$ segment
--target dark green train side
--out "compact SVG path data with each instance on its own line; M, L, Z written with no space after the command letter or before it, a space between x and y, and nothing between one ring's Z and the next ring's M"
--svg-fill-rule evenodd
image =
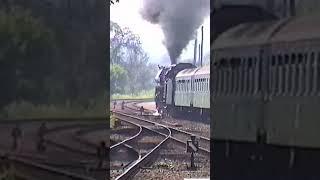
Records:
M312 15L312 16L294 17L278 20L272 20L259 22L243 23L229 29L220 34L214 41L212 46L211 73L211 105L211 122L212 130L211 135L213 143L212 151L214 152L213 159L216 164L216 173L226 171L239 175L250 168L268 175L277 175L298 174L320 175L320 66L320 15Z

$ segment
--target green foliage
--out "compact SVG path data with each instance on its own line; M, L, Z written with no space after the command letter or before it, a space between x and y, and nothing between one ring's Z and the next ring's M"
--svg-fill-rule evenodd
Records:
M66 113L70 110L72 114L80 114L82 110L87 111L91 108L95 111L91 104L98 104L96 99L97 94L106 93L106 76L104 70L107 64L105 47L105 41L107 37L105 32L104 3L100 1L90 2L84 1L78 3L91 6L71 6L64 8L53 6L44 2L31 1L27 3L24 1L10 0L10 3L0 6L0 80L1 84L0 93L0 109L10 106L9 110L12 117L15 113L27 116L27 110L22 109L29 109L33 115L37 116L37 110L39 110L39 116L45 116L47 112L49 116L53 116L55 112L62 115ZM8 113L6 109L2 116L6 117ZM103 98L104 101L102 107L107 99ZM65 106L66 110L62 110ZM64 111L65 113L58 113Z
M133 33L127 28L122 28L117 24L111 21L110 26L110 54L111 64L110 79L111 81L110 86L111 90L111 94L129 94L137 96L141 91L153 88L153 80L155 76L157 71L157 67L153 64L149 63L149 58L142 48L140 40L138 36Z
M112 100L131 99L133 100L136 99L152 99L152 100L154 99L154 95L155 93L154 89L150 89L152 90L143 90L138 93L133 95L134 94L113 94L111 97Z
M126 83L127 79L128 79L127 74L127 70L123 67L118 64L111 64L110 69L110 82L111 90L110 88L112 95L115 92L124 93L124 90L122 84Z
M78 103L71 106L68 102L66 104L54 105L35 105L29 102L22 101L18 103L14 102L6 106L2 112L1 118L10 119L36 118L63 118L86 117L104 117L106 114L106 108L107 110L105 98L100 97L95 99L92 99L91 103L88 107L84 107L84 106Z
M22 10L21 8L13 8L8 11L0 10L0 80L2 84L0 91L1 102L0 107L14 100L32 100L36 102L42 102L46 96L44 83L47 77L51 74L51 70L53 63L52 55L55 50L55 44L53 32L47 28L38 20L32 17L29 11ZM38 92L44 92L40 96Z

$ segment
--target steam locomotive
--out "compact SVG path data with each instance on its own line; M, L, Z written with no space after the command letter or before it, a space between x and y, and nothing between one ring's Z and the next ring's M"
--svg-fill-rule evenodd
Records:
M210 122L209 118L210 108L210 66L206 66L197 68L197 67L190 63L180 63L165 67L159 67L159 71L155 79L156 84L155 93L155 101L158 112L164 112L169 115L175 117L188 114L196 120L207 122Z

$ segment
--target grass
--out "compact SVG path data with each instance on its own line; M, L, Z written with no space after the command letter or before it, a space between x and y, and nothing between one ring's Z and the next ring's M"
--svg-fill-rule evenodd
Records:
M111 100L120 100L125 99L129 100L146 99L154 99L154 89L150 90L145 91L147 90L145 90L138 93L134 95L126 94L114 94L111 96Z
M14 102L5 107L0 113L0 118L5 119L17 119L40 118L69 118L102 117L108 117L109 112L106 112L107 107L107 103L105 102L105 98L97 98L92 105L86 108L78 104L69 105L67 102L65 105L35 105L29 102L22 102L18 103Z

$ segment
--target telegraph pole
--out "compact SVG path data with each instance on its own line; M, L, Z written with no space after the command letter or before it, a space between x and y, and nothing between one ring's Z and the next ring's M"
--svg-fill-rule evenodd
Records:
M201 28L201 66L202 68L203 58L203 25Z
M197 53L197 31L196 33L195 41L194 48L194 59L193 64L196 65Z

